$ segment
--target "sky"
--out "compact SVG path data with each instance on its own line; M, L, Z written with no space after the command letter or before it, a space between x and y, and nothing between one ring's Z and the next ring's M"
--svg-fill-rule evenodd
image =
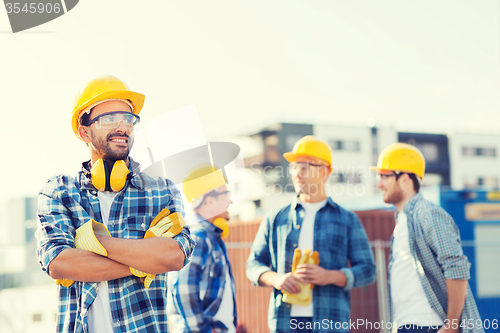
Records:
M73 10L50 22L23 32L12 34L5 10L0 10L0 103L3 120L0 130L1 173L0 202L23 196L36 196L46 179L60 173L74 174L89 156L88 148L73 135L70 124L74 99L79 89L89 80L102 74L112 74L125 81L131 89L146 94L146 101L140 117L146 121L164 113L195 104L206 140L251 133L264 126L279 122L325 123L364 126L373 122L380 127L391 127L401 131L440 133L487 133L500 135L499 108L499 2L492 0L475 1L455 0L432 1L366 0L341 1L325 0L181 1L81 0Z

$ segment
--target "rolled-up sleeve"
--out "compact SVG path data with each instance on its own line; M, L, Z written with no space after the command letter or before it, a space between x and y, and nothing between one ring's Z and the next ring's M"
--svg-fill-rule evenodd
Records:
M268 217L265 217L262 221L253 243L251 249L249 257L247 261L246 268L246 274L248 279L256 285L259 285L259 279L262 274L269 271L272 271L271 266L271 260L269 239L270 221Z
M57 197L57 179L50 179L45 185L38 197L38 228L35 234L38 244L37 249L37 253L42 270L50 276L49 267L50 263L56 258L59 253L68 248L74 248L74 236L75 230L70 217L71 214L61 201Z
M187 265L190 261L191 256L195 247L196 243L191 237L190 235L190 231L188 226L185 226L183 230L178 235L173 238L179 245L181 250L184 252L185 258L184 262L183 267Z
M173 238L179 245L180 249L184 252L185 258L184 262L183 267L188 264L193 251L195 247L196 243L192 238L190 232L189 228L186 224L181 233ZM169 193L170 197L169 203L166 207L172 212L177 212L181 214L185 219L185 214L183 202L181 195L178 189L172 181L168 179L164 179L168 193Z
M437 260L443 271L446 279L466 280L470 279L470 263L467 258L463 253L459 232L458 228L451 217L444 210L434 209L424 215L424 232L426 241L437 256Z

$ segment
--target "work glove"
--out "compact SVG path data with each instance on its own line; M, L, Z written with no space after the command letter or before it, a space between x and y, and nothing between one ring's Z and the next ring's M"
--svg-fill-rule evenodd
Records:
M144 238L161 237L173 238L177 235L182 231L185 224L181 214L176 212L170 214L170 211L165 207L152 221L149 228L146 232ZM143 280L145 288L148 288L155 277L155 274L149 274L141 271L134 268L130 267L130 270L132 274L139 277Z
M283 295L283 302L287 302L287 303L305 306L311 302L312 298L312 289L314 288L314 284L310 284L305 285L298 281L301 291L295 294L291 294L285 291L282 291ZM294 252L293 260L292 265L292 274L295 273L297 266L302 264L306 264L319 265L319 254L316 250L311 254L311 250L307 248L301 256L301 250L297 248Z
M66 288L71 286L74 282L73 280L65 279L55 279L56 286L57 285L61 285Z
M102 235L111 237L111 236L107 228L101 223L95 221L91 219L76 230L75 243L75 247L81 249L95 253L103 256L107 256L107 251L100 243L97 239L95 234Z
M111 237L111 236L107 228L102 224L91 219L76 230L75 241L75 248L86 250L103 256L107 256L107 251L100 243L97 239L95 235L102 235ZM64 287L70 287L74 282L73 280L65 279L56 279L55 283Z

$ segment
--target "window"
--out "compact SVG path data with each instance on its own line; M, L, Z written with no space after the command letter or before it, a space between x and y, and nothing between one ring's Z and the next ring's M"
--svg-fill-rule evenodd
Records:
M332 149L332 150L353 151L360 151L360 143L359 141L351 140L344 140L346 141L338 140L330 140L329 143Z
M438 145L435 143L419 143L415 145L421 151L425 158L426 162L438 162L439 158L439 154Z
M286 136L285 141L286 151L292 151L295 144L295 143L303 137L302 135L291 134Z
M362 183L362 179L358 176L360 175L350 172L346 173L342 173L334 174L332 173L329 179L331 182L335 183L354 184L358 184Z
M474 189L478 187L482 187L492 189L497 189L498 187L498 178L496 177L469 177L464 180L464 188L467 189Z
M495 157L497 156L496 152L496 148L477 147L467 146L463 146L462 149L462 155L465 156L480 156L491 157Z

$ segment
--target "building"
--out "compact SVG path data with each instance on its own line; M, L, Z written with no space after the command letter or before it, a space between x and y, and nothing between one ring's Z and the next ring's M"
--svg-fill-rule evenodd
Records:
M376 174L368 169L375 164L382 149L395 142L404 142L414 145L420 149L426 158L426 174L421 187L440 186L447 186L457 189L472 189L480 187L490 189L498 189L500 176L500 159L497 152L500 148L500 135L438 134L399 132L392 128L381 128L366 126L342 126L327 124L302 124L278 123L266 127L243 138L227 139L240 145L248 172L249 194L246 202L232 209L231 213L243 220L250 220L276 207L289 201L294 194L293 186L288 171L288 164L281 154L293 149L295 142L307 135L313 135L329 144L333 153L333 170L326 189L337 202L348 205L353 202L358 209L363 205L355 203L366 202L367 208L384 207L383 203L376 187Z
M36 254L36 240L34 236L37 225L37 198L16 198L3 203L0 208L0 249L0 333L34 332L46 333L55 331L57 303L56 292L56 286L53 280L41 271Z

